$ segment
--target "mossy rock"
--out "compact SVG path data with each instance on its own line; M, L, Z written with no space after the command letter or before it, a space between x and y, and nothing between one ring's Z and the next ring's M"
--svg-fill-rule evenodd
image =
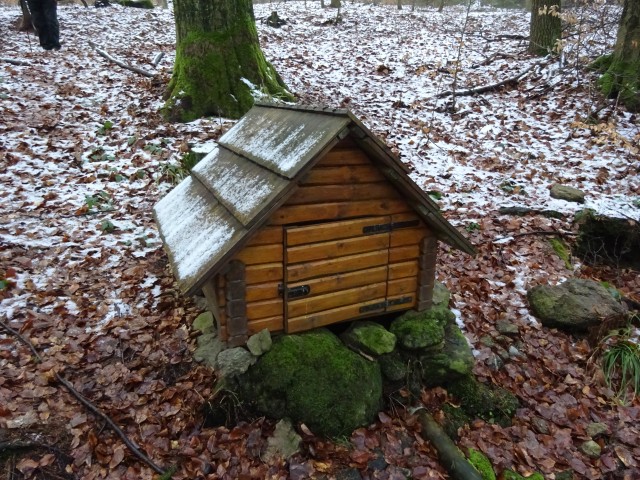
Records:
M527 297L534 315L541 320L543 325L552 328L562 328L572 332L581 332L601 324L603 318L612 317L620 317L624 312L622 305L611 294L606 288L596 281L572 278L557 286L539 285L532 288L527 292Z
M345 344L362 351L368 354L377 356L390 353L394 351L396 344L396 337L381 325L374 322L356 322L351 325L348 331L341 335L341 339Z
M608 264L617 268L624 267L640 270L640 224L630 221L626 218L617 218L598 215L588 208L575 214L574 221L580 227L575 247L576 254L587 263L595 265Z
M469 449L468 455L468 459L471 464L476 468L481 475L483 480L496 480L496 476L491 463L489 459L481 452L477 450L473 449Z
M397 338L400 347L411 350L439 347L443 345L445 331L444 326L455 319L455 315L451 311L441 308L433 308L423 312L409 311L404 314L392 322L389 329Z
M446 385L447 391L459 400L464 411L472 417L477 417L489 422L498 424L502 426L509 426L512 418L519 406L519 401L513 394L497 386L489 386L479 382L472 376L470 375Z
M406 379L408 372L408 364L402 357L399 352L395 351L395 352L380 356L378 359L384 378L392 382L398 382Z
M467 376L471 374L475 361L470 347L464 335L457 325L450 323L445 326L444 347L438 351L425 352L419 356L419 365L421 365L421 375L424 385L429 386L443 385L453 379Z
M443 429L450 438L457 440L459 436L458 434L458 430L471 422L472 418L460 407L456 407L447 403L442 406L442 410L444 414L444 418Z
M275 340L270 351L263 355L249 371L238 379L238 393L247 405L258 413L274 418L290 417L294 422L303 422L315 433L330 437L348 434L355 429L371 422L382 404L382 378L379 363L370 361L344 346L335 335L323 329L296 335L281 336Z

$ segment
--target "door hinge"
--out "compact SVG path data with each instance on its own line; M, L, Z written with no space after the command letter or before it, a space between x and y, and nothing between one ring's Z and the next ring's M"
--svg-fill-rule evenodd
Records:
M360 307L359 312L364 313L372 312L380 310L386 310L387 307L392 306L399 305L407 303L411 303L413 299L410 295L405 297L401 297L396 299L388 300L381 302Z
M287 293L287 299L297 298L308 295L311 291L310 285L302 285L300 286L292 287L286 289ZM278 289L279 295L284 296L284 286L281 284L279 284Z
M419 220L409 220L411 221L393 222L382 224L372 225L363 227L363 234L368 235L381 233L390 232L397 229L414 227L419 225Z

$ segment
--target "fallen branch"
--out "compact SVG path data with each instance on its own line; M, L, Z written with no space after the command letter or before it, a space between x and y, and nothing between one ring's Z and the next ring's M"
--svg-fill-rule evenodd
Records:
M490 64L494 61L498 59L509 59L514 60L515 56L503 53L504 52L497 52L492 55L481 62L476 64L474 64L469 68L474 69L478 68L481 66L486 66Z
M457 91L448 91L438 94L435 98L440 98L453 95L457 97L462 96L470 96L484 93L496 90L504 86L511 85L515 85L518 83L536 67L541 64L535 64L514 76L493 84L481 86L465 90Z
M101 56L106 59L125 69L129 70L152 79L156 75L143 69L130 65L119 60L113 57L105 51L99 48L93 41L88 41L89 45Z
M10 63L10 64L22 66L31 64L29 61L16 59L6 58L0 57L0 62Z
M484 243L495 243L499 242L501 243L505 243L516 238L526 236L532 235L536 235L563 236L576 236L579 234L572 232L559 231L551 230L540 230L536 231L533 231L516 233L505 237L497 238Z
M164 58L165 54L164 52L159 52L158 55L157 53L151 63L154 67L155 68L157 68L158 65L163 58Z
M132 453L154 470L158 474L163 475L167 472L156 464L132 441L125 434L120 427L118 427L112 419L76 390L63 376L56 372L55 376L58 382L64 386L71 394L91 412L105 422L120 438ZM31 342L21 334L0 320L0 327L13 335L30 349L39 364L43 359Z
M421 407L417 412L422 428L420 435L432 444L438 453L439 460L452 478L458 480L482 480L482 476L468 461L454 443L435 420L432 415Z

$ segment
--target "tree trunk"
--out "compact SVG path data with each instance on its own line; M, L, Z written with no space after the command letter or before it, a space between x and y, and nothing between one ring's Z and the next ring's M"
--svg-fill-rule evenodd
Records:
M402 0L397 0L397 9L400 10L402 9Z
M625 0L621 19L618 30L615 49L612 55L600 61L606 73L599 79L599 85L604 94L610 97L619 96L620 100L631 111L640 112L640 0Z
M259 45L251 0L175 0L174 7L176 26L176 56L173 76L168 86L165 112L170 120L184 122L211 115L238 118L251 108L255 98L270 95L289 100L294 99L275 70L265 59Z
M32 31L33 28L31 14L27 5L26 0L20 0L20 4L22 15L21 22L19 27L19 31Z
M531 13L529 53L536 55L546 55L552 52L558 52L558 42L561 37L560 0L532 0L532 6Z

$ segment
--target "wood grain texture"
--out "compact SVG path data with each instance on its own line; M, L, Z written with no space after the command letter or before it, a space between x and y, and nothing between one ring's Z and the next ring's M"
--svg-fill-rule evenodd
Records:
M290 248L303 244L309 244L331 240L343 239L362 236L364 227L390 222L390 216L375 216L362 219L348 220L340 222L331 222L298 227L290 227L286 229L287 246Z
M270 222L275 225L294 224L299 223L346 219L350 218L401 213L407 212L410 208L404 200L368 200L364 201L344 202L327 203L311 205L285 205L272 215Z
M339 202L351 200L392 199L397 199L401 198L393 186L385 182L373 182L348 185L329 185L299 186L287 201L287 205L323 203Z
M295 263L334 259L350 255L372 251L378 251L382 250L386 251L389 247L389 235L385 233L376 235L362 236L351 238L335 240L287 248L287 264L291 265Z
M279 262L283 260L283 246L280 242L279 244L263 245L252 247L247 247L241 250L234 258L236 260L240 260L246 265L253 265Z
M248 285L270 282L283 281L283 264L279 261L274 263L268 263L249 266L246 269L245 276L245 280Z
M297 317L330 309L347 305L360 304L368 300L385 296L387 287L386 282L377 283L330 293L313 297L304 297L300 299L292 300L288 301L287 308L287 312L288 318Z
M362 270L387 264L388 256L387 251L374 251L340 258L299 264L287 266L287 274L288 282L299 282L306 279Z
M384 176L377 168L372 165L349 165L345 166L337 166L318 168L314 168L304 176L300 182L300 185L324 185L347 184L381 182L387 180Z

